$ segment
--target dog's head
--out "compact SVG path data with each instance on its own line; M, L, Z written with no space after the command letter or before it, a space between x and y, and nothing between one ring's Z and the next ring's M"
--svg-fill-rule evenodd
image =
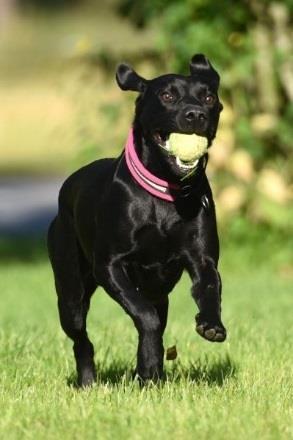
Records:
M207 58L201 54L193 55L190 64L190 76L171 74L160 76L151 80L147 80L140 76L127 64L120 64L117 70L116 77L118 84L122 90L130 90L140 92L136 103L135 124L139 124L148 143L164 146L171 133L194 134L207 138L209 147L216 133L220 114L223 107L218 98L218 92L220 77Z

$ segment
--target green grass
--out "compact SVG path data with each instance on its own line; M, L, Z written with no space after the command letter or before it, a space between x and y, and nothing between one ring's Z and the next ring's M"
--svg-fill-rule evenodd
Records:
M149 386L141 390L137 383L131 380L131 371L135 364L136 334L132 323L120 308L100 290L94 297L89 318L89 332L95 346L99 380L92 389L81 391L74 388L75 373L71 344L62 332L58 321L52 275L46 260L37 258L25 261L2 260L0 271L1 289L0 305L1 309L0 353L1 363L0 392L0 438L13 439L158 439L172 438L183 439L292 439L292 302L290 290L292 279L271 265L255 267L242 264L241 251L223 251L222 270L224 284L223 305L223 317L228 330L228 340L223 344L212 344L201 339L194 331L194 318L196 308L189 294L190 282L185 276L171 296L170 315L165 337L165 348L176 343L178 352L177 361L165 362L167 380L159 386ZM234 262L239 257L239 268Z

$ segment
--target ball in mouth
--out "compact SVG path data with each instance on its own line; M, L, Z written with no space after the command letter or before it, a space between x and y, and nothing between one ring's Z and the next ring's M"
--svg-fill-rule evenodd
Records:
M189 170L196 167L199 160L207 151L208 147L208 140L206 137L200 136L196 134L191 134L171 133L167 136L163 137L157 133L155 136L155 139L159 146L165 149L170 155L175 156L176 160L176 164L183 170Z

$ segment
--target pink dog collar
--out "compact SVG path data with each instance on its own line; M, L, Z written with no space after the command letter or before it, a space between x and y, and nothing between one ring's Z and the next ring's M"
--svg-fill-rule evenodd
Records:
M133 130L131 129L128 136L127 142L125 148L125 152L126 162L129 170L131 174L140 186L153 195L164 200L171 202L175 202L175 197L171 194L171 190L176 191L180 189L179 185L174 184L166 181L157 177L148 171L141 162L138 157L135 149L133 135Z

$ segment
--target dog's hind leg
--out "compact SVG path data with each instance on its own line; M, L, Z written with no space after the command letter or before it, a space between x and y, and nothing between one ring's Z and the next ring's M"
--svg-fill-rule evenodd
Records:
M60 218L60 213L50 227L48 237L48 246L50 259L54 273L56 289L58 297L58 306L61 325L67 336L73 340L73 347L76 363L79 386L87 386L92 384L96 378L96 373L94 363L94 351L93 346L88 337L86 329L86 318L90 303L90 299L97 286L87 266L87 263L78 246L71 218L66 214Z
M104 270L99 270L99 266L97 263L96 272L96 276L106 291L116 302L120 304L125 311L132 319L137 329L139 338L138 345L136 371L139 377L143 382L150 379L155 380L161 377L163 372L163 356L164 352L162 340L162 335L165 324L166 317L163 318L162 325L155 306L150 303L143 295L138 292L124 269L122 261L114 260L102 266Z

